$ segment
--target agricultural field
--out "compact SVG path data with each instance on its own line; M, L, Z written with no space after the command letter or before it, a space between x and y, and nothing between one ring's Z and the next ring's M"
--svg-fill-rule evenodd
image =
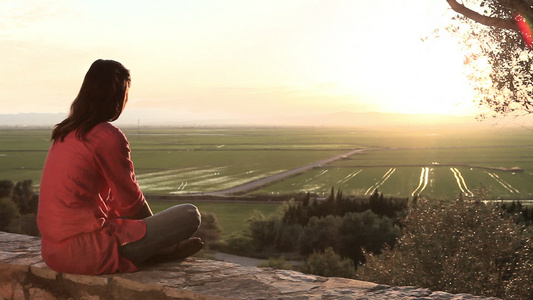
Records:
M222 230L221 236L222 240L227 238L234 233L238 234L242 232L243 228L246 228L246 220L251 217L254 213L259 212L265 216L268 216L275 213L280 208L282 204L278 203L274 203L270 204L266 203L238 203L234 202L230 203L224 202L215 202L191 201L191 203L198 207L199 211L204 212L214 213L217 219L218 223ZM174 201L150 201L150 205L154 213L159 212L176 204Z
M336 128L124 128L130 142L138 181L146 195L171 195L208 194L234 187L340 155L341 159L318 165L295 174L242 191L239 194L259 195L263 196L309 192L323 196L329 194L332 187L342 190L345 195L368 195L377 189L387 195L405 197L424 195L433 198L456 198L461 193L469 197L481 187L487 188L492 199L533 199L533 132L520 128L480 128L373 129L369 128L342 129ZM50 129L28 130L0 129L0 180L17 180L32 179L37 188L49 144ZM346 156L342 155L355 149L361 151Z

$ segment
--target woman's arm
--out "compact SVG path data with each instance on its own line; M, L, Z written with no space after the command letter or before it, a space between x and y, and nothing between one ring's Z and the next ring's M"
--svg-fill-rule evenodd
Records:
M132 161L131 161L129 144L124 134L116 127L108 123L103 123L97 127L102 131L100 139L95 142L95 162L97 166L101 171L109 188L110 192L106 203L109 209L109 216L116 218L134 218L138 219L153 215L136 180Z

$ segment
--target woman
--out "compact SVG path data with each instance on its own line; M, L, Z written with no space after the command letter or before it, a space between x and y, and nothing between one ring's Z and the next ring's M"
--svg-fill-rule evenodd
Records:
M177 205L157 214L153 214L135 178L128 141L122 131L110 123L120 116L128 99L128 93L131 81L129 71L120 63L110 60L97 60L92 64L85 77L78 95L72 104L69 116L55 127L52 133L52 143L44 166L41 180L37 221L42 237L42 257L49 267L59 272L93 275L137 271L140 264L152 258L181 259L200 250L203 244L199 238L191 237L200 226L200 215L196 207L189 204Z

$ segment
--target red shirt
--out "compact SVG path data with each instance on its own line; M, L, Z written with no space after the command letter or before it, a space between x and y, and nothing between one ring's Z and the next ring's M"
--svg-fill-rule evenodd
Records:
M141 239L146 234L146 225L143 220L120 219L135 215L145 203L145 199L135 178L133 164L130 158L129 144L124 134L116 127L106 121L97 125L86 135L86 142L75 137L75 132L69 133L63 141L55 141L51 146L43 170L40 188L37 222L42 236L42 257L49 267L59 272L96 275L100 274L137 271L136 267L128 260L122 257L118 252L119 246Z

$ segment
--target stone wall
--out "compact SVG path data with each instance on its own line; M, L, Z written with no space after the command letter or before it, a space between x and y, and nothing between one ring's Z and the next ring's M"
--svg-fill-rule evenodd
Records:
M294 271L277 270L269 268L246 267L226 262L195 258L189 258L183 261L161 264L145 268L141 272L100 276L76 275L56 272L48 268L40 256L40 239L29 236L0 232L0 299L84 299L88 300L121 299L189 299L202 300L239 299L422 299L432 300L492 299L462 294L456 295L413 287L397 287L341 278L331 278L309 275Z

